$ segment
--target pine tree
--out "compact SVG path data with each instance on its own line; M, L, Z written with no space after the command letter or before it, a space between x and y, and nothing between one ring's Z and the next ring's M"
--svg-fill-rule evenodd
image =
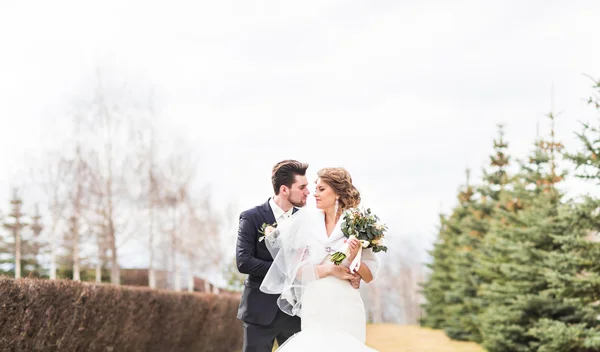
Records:
M459 190L458 199L458 204L453 210L451 216L447 216L440 215L440 225L438 238L430 254L434 260L427 265L431 271L428 280L423 286L423 293L426 299L426 302L423 307L425 313L420 322L423 326L439 329L446 327L448 317L445 311L447 304L447 294L450 287L453 275L451 261L456 251L456 240L461 231L460 224L463 218L469 215L469 210L474 192L473 188L470 184L470 170L467 170L467 180L466 185Z
M483 169L483 173L484 185L479 190L483 197L485 202L489 201L491 202L499 200L507 184L511 181L507 170L510 163L510 158L507 154L508 143L504 139L504 125L498 123L498 139L494 140L494 154L490 156L490 170Z
M43 276L43 269L39 260L40 249L41 247L40 235L43 228L40 215L37 206L35 215L29 217L22 211L23 201L19 194L19 190L15 187L10 204L11 211L4 219L2 226L8 231L9 235L5 237L0 250L0 263L2 266L0 273L16 277L17 278L30 276L39 277Z
M506 151L508 144L504 138L504 125L498 125L498 138L494 140L494 154L490 156L490 170L483 169L484 182L477 190L478 200L470 203L468 210L469 215L464 217L460 224L461 233L457 237L457 247L453 257L452 264L453 268L450 288L447 294L448 302L445 311L446 315L450 317L445 327L446 334L453 339L474 341L479 342L481 338L478 317L481 304L478 297L478 291L482 281L475 264L482 241L489 230L490 222L498 205L506 194L505 189L510 180L507 170L510 160Z
M556 231L553 235L557 248L545 257L543 276L547 289L540 293L540 297L550 297L554 302L554 309L540 320L530 329L529 334L537 340L533 344L535 351L546 352L554 351L577 352L585 352L600 351L600 260L600 239L597 232L600 227L600 199L585 196L582 203L565 205L562 212L563 223L562 231Z
M574 352L600 351L600 259L600 236L598 235L600 227L600 199L585 195L581 202L572 201L562 208L563 230L553 236L554 240L559 246L547 256L544 265L544 278L548 287L541 295L553 297L556 301L557 311L553 314L540 319L529 331L530 335L536 339L534 346L541 352L559 351ZM600 152L600 128L584 124L582 132L578 135L582 144L581 151L574 153L565 153L566 157L575 163L579 177L600 183L600 162L597 157ZM600 111L600 95L596 94L587 101ZM594 81L594 87L600 94L600 81Z
M483 282L480 294L486 305L482 307L480 317L483 345L489 352L502 351L537 351L539 341L529 333L541 318L557 315L561 307L553 296L544 294L548 287L548 283L544 278L544 264L551 254L558 246L553 236L560 234L565 230L559 211L562 194L558 191L556 184L564 179L564 173L557 173L556 158L563 145L554 139L554 116L549 114L552 126L549 140L537 140L527 162L521 164L521 171L514 180L512 189L506 193L508 202L501 202L492 225L492 229L484 242L479 260ZM514 212L511 205L518 205L519 211Z
M4 263L12 263L12 270L8 270L16 278L22 277L22 263L23 235L24 229L27 225L25 218L25 214L22 213L22 204L23 202L18 193L18 189L14 188L13 191L13 196L10 202L11 210L4 222L3 227L10 233L5 242L7 245L6 252L12 253L1 261Z
M582 145L581 150L575 153L565 153L565 156L574 163L578 172L576 175L577 177L594 181L600 182L600 126L593 126L588 123L582 123L583 127L583 131L580 133L576 133ZM594 82L593 88L596 90L595 95L589 97L588 104L593 106L600 111L600 79Z

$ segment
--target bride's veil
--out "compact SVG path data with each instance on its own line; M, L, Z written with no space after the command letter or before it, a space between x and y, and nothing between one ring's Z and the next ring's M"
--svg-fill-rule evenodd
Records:
M279 308L288 315L301 316L302 296L307 285L318 278L315 267L322 262L327 253L316 242L319 230L323 225L323 215L320 210L303 208L297 212L285 222L278 226L276 230L266 237L265 243L274 260L260 287L261 291L270 294L280 294L278 301Z

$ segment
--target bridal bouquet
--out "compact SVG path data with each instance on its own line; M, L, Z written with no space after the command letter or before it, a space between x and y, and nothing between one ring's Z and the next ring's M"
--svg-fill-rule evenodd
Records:
M350 266L350 270L359 269L362 248L372 248L374 253L382 251L387 252L387 247L383 245L383 240L388 227L380 223L380 219L374 214L372 214L370 208L365 210L354 208L344 213L344 218L341 224L341 229L345 237L349 238L354 237L360 241L361 247L353 262ZM350 254L350 247L345 243L340 249L332 255L331 260L335 265L341 264L346 257Z

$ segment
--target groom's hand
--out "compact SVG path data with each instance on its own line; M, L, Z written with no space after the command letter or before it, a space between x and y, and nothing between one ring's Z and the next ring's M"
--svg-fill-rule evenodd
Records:
M352 274L352 278L349 280L353 288L358 289L359 289L360 285L361 279L360 275L356 274Z

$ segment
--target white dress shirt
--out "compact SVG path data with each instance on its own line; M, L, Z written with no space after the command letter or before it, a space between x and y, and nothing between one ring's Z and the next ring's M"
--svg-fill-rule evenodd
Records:
M292 215L293 211L293 207L286 212L277 205L274 200L272 196L269 200L269 204L273 212L274 217L277 223L278 223L282 220L289 218Z

